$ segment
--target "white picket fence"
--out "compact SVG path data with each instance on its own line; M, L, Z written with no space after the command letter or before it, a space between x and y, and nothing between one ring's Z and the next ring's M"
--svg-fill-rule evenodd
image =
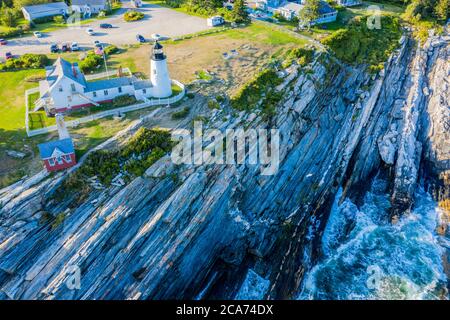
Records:
M163 105L168 105L173 104L179 101L185 97L186 91L185 86L180 82L176 80L172 80L172 83L181 88L182 90L179 94L173 97L160 99L149 99L144 102L128 106L113 109L101 112L74 120L66 121L66 127L76 127L81 124L107 117L138 110L154 106ZM29 119L28 115L29 103L28 99L28 95L39 91L39 87L26 91L26 127L27 135L30 137L55 131L57 130L57 126L55 125L39 129L29 130Z

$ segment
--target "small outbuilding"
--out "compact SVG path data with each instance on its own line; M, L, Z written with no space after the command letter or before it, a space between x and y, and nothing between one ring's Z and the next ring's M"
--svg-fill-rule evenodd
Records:
M60 140L52 141L37 145L39 149L41 158L47 171L50 172L62 170L69 168L76 165L76 159L74 146L71 138L68 138Z

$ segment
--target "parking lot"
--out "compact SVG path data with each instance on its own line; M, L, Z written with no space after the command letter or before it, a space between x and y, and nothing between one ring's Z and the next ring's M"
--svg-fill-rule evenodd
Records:
M77 42L81 48L89 48L93 47L94 41L98 40L102 43L120 45L137 43L136 35L140 34L149 39L151 35L157 33L169 37L174 37L197 32L210 28L206 24L206 20L198 17L191 16L166 8L149 4L144 4L142 8L136 9L146 14L143 20L132 22L125 22L122 14L131 8L130 2L124 2L123 7L114 16L75 28L67 28L54 31L46 34L44 33L42 38L37 38L32 35L20 38L8 40L8 44L0 47L0 57L4 58L6 52L10 52L14 55L21 55L27 53L50 53L50 44L55 43L59 44ZM100 23L105 23L112 24L114 28L108 29L100 29ZM86 33L87 28L93 28L96 34L91 36Z

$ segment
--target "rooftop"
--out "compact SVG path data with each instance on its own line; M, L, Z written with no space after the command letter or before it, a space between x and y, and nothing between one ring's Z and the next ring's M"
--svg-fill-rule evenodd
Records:
M60 77L65 76L75 81L84 86L86 86L86 82L85 78L83 74L76 63L73 64L59 57L54 65L46 68L46 79L51 87Z
M68 138L65 139L52 141L40 144L38 146L40 153L41 158L44 159L51 158L52 155L55 150L56 149L60 150L63 154L70 154L75 152L73 144L72 139Z
M129 77L119 77L121 78L117 78L101 80L89 82L86 83L86 87L85 92L89 92L103 90L121 87L122 86L126 86L133 85L133 79Z
M41 4L37 5L25 6L22 8L27 11L30 15L34 14L51 11L62 10L66 11L68 8L67 4L64 2L56 2L52 3Z
M86 5L106 5L106 0L72 0L71 3L73 5L83 6Z

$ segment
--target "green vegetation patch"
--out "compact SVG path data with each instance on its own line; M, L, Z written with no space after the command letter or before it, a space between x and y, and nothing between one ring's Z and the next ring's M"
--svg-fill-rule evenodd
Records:
M129 11L124 14L124 20L128 22L136 21L140 20L144 18L144 14L142 12L136 11Z
M253 110L259 106L261 106L264 114L269 117L273 115L275 111L275 104L281 97L276 92L275 87L283 82L281 80L274 69L266 69L261 72L255 77L241 88L231 99L231 103L232 107L240 111L244 110L248 111Z
M347 29L340 29L322 40L323 44L328 46L340 60L350 64L367 64L370 71L375 72L383 68L383 64L392 52L398 45L398 41L401 35L400 23L398 18L390 15L381 16L381 22L382 28L370 30L367 26L367 16L357 17L351 21Z
M129 180L135 177L142 175L146 169L170 151L172 147L171 137L169 132L164 130L141 128L127 144L123 147L111 150L102 150L96 151L90 154L80 168L72 174L63 182L61 195L68 194L69 191L76 191L76 202L79 203L86 199L93 189L86 180L94 176L104 185L110 185L112 181L119 173L123 174L125 178Z
M26 69L35 69L42 68L49 64L49 60L47 56L43 54L25 54L18 58L14 58L10 59L5 62L0 64L0 71L14 71Z

